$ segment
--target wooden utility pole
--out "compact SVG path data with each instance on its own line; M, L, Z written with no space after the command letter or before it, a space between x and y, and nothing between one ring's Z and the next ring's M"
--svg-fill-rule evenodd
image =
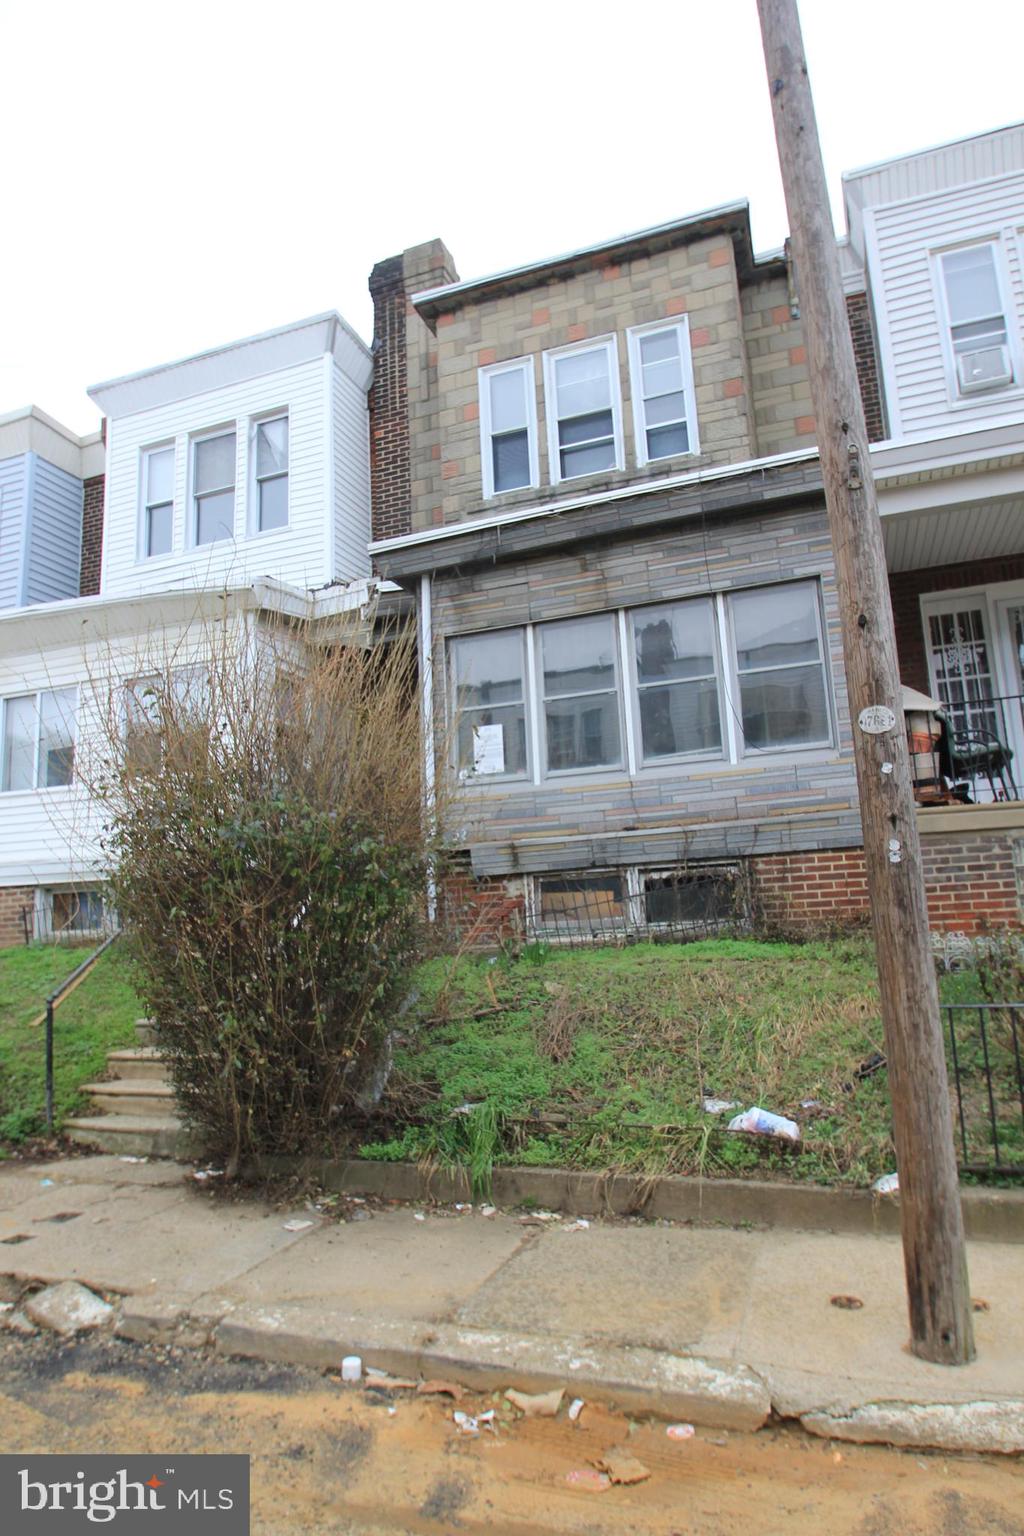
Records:
M913 1353L932 1362L961 1365L974 1357L972 1319L949 1094L934 962L928 935L927 912L886 566L863 412L796 0L757 0L780 162L790 224L797 290L809 361L811 390L834 551L868 882L877 954L899 1183L902 1233Z

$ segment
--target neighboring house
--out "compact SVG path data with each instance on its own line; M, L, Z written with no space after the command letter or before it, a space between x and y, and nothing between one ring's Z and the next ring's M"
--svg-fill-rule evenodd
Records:
M436 723L427 769L457 775L464 876L453 883L498 928L516 911L538 933L578 926L646 931L703 919L727 889L780 922L830 921L864 912L866 892L834 574L799 317L799 281L781 252L755 257L744 203L464 283L438 241L375 267L374 558L379 572L418 593L425 707ZM1019 921L1017 858L1024 822L1011 765L1024 769L1021 713L1024 549L1020 520L1024 475L1021 232L1024 222L1024 140L1014 127L851 175L845 181L851 236L842 244L847 297L885 524L905 682L947 703L959 756L954 765L975 804L921 811L933 924L948 930Z
M270 624L284 615L315 620L366 604L370 593L368 388L373 370L369 351L339 316L329 313L178 362L96 386L88 392L104 414L104 435L80 440L34 409L0 420L0 944L53 930L91 932L101 925L101 818L83 786L83 746L98 733L98 713L110 708L111 687L157 670L187 668L201 659L213 623ZM131 689L115 692L115 708L131 709Z

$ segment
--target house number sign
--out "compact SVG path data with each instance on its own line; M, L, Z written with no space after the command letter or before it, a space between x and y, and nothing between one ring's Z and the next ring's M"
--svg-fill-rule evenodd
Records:
M873 735L880 735L892 730L896 722L896 716L887 706L875 704L867 707L861 711L858 717L858 724L863 732Z

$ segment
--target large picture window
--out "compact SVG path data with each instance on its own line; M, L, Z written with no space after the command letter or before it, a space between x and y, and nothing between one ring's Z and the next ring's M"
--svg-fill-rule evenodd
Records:
M691 753L710 754L720 751L722 741L714 601L709 597L634 610L631 616L634 642L642 751L644 761Z

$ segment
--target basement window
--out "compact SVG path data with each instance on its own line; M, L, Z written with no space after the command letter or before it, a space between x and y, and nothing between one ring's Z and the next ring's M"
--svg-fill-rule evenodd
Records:
M538 919L540 928L555 935L560 931L573 934L624 928L627 922L628 902L625 877L622 873L605 873L542 877L538 882Z
M738 883L738 871L733 866L706 866L672 871L641 874L644 918L648 927L695 928L717 929L743 917L743 908Z

